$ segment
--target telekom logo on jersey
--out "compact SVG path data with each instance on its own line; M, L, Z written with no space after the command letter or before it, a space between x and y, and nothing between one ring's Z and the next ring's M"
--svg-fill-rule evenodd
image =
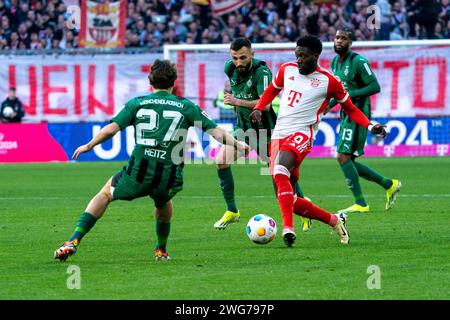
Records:
M290 107L294 107L294 104L298 104L299 103L302 96L302 93L300 92L294 91L296 90L291 90L288 95L288 106Z

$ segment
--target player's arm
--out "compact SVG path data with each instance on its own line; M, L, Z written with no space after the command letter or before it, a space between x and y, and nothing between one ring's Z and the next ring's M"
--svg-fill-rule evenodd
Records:
M98 145L106 141L115 135L119 131L132 124L134 118L135 112L135 99L132 99L125 104L117 115L116 115L110 120L110 124L101 129L99 133L88 143L77 148L73 154L72 159L77 160L80 154L88 152Z
M356 62L357 72L361 79L364 84L364 86L355 90L351 90L348 92L351 98L362 97L367 97L380 92L380 86L378 81L367 60L360 57Z
M115 135L121 129L119 125L117 123L113 122L112 122L100 130L100 132L95 136L93 138L90 142L77 148L72 156L72 159L77 160L80 154L88 152L94 148L96 146L106 141Z
M271 82L269 86L265 89L256 105L253 109L253 111L250 115L250 119L254 122L259 123L261 120L261 112L266 105L270 104L284 87L284 72L286 66L282 65L274 79Z
M261 112L266 106L272 102L279 93L281 89L276 88L272 82L263 93L255 106L254 105L253 111L250 115L250 119L254 122L258 123L261 121L261 117L262 113Z
M232 146L240 153L247 155L250 151L250 147L246 144L242 142L237 140L225 130L223 128L216 126L216 127L207 131L214 139L220 143L221 143Z
M344 88L341 82L334 77L333 76L330 80L329 96L336 99L338 103L340 103L344 111L349 117L352 121L361 126L368 129L372 134L377 134L386 137L387 133L384 128L387 126L380 124L372 124L370 120L354 105L348 93Z
M258 101L259 100L247 100L234 98L234 96L230 93L226 92L224 95L224 103L227 104L251 109L255 106Z
M186 108L186 113L185 115L189 121L191 125L199 126L201 123L201 129L209 134L216 140L220 143L226 144L234 147L238 152L246 155L250 151L250 147L244 143L237 141L234 137L229 134L222 128L218 127L217 123L210 118L208 114L197 105L190 101L185 101L190 106Z

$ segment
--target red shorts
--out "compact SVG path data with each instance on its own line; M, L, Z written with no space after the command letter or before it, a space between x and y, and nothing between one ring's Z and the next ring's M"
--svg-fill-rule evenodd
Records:
M287 137L280 139L272 139L270 143L269 149L270 163L270 172L272 176L276 158L280 150L281 151L286 151L290 153L295 159L296 165L295 164L296 169L299 167L303 160L307 155L310 151L312 147L310 138L306 134L298 132Z

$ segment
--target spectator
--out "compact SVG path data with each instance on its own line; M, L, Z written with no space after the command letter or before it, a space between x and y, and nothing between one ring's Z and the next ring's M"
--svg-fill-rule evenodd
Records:
M405 11L402 7L400 2L396 1L393 5L392 11L391 22L391 27L390 40L400 40L405 38L406 36L406 29L407 27Z
M8 96L1 105L0 112L0 122L7 123L20 123L25 114L23 105L20 101L16 96L16 89L12 87L9 89Z
M378 6L380 13L381 19L380 24L380 28L377 36L378 40L389 40L390 36L391 20L391 6L388 0L377 0L376 5Z
M349 27L359 31L357 40L423 38L447 37L450 17L450 0L288 0L269 0L249 1L239 9L220 17L228 25L220 25L212 15L210 7L195 4L188 0L129 0L127 5L126 34L126 47L145 47L160 51L164 43L226 43L237 37L251 37L253 42L278 42L295 41L300 35L313 34L318 36L324 41L332 41L332 31L338 28ZM78 48L78 37L76 32L71 34L67 33L65 24L66 6L62 0L0 0L0 49L40 48L49 49L55 45L54 39L59 41L58 48ZM375 4L380 8L382 17L381 28L378 33L368 29L366 24L369 15L367 7ZM35 32L40 40L30 38ZM133 35L137 33L138 43Z
M435 35L434 34L436 24L438 20L439 14L441 11L441 4L439 0L415 0L409 8L408 19L409 28L410 32L410 36L414 38L417 36L416 25L420 28L424 28L426 32L426 37L429 39L434 39Z
M443 28L441 22L437 22L435 26L434 38L437 39L445 39L446 35L443 32Z

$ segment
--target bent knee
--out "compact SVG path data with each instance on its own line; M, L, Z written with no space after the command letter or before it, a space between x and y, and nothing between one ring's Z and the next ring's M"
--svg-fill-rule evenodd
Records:
M114 201L113 200L113 195L114 188L109 186L105 186L99 193L99 195L108 200L108 202Z
M338 153L337 158L338 163L341 165L342 165L351 160L351 156L346 154Z
M232 165L227 163L222 163L216 162L216 168L219 169L226 169L230 167Z

